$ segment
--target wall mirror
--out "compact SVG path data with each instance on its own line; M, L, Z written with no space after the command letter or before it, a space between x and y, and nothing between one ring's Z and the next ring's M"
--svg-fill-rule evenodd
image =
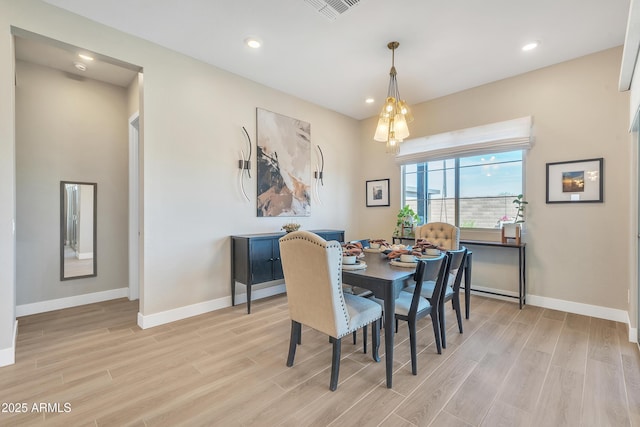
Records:
M69 280L97 276L97 234L96 230L97 218L97 183L64 181L60 182L60 222L61 271L60 280Z

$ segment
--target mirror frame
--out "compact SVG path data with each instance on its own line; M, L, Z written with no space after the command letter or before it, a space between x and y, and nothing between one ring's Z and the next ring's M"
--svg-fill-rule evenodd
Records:
M60 181L60 280L63 281L97 276L97 183L73 181ZM93 274L65 277L65 237L66 221L67 219L65 214L66 210L65 202L66 190L66 184L88 185L93 187L93 261Z

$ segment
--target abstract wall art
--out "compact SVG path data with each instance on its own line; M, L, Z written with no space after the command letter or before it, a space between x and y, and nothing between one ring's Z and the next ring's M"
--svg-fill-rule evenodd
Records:
M311 167L310 162L310 124L306 122L258 108L257 110L257 217L273 217L280 216L289 217L310 216Z

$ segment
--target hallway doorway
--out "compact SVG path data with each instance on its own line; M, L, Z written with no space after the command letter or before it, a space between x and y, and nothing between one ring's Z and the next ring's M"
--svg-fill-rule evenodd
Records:
M142 192L139 188L139 180L130 181L129 167L140 169L139 141L142 68L113 58L21 29L11 27L15 47L16 89L15 113L16 121L16 260L16 317L125 297L139 299L139 244L130 248L130 217L139 215ZM65 254L60 252L59 183L66 180L97 183L97 249L96 254L100 267L95 277L80 276L61 282L59 268ZM135 156L130 158L130 125L135 127ZM135 204L130 207L130 195L135 192ZM136 240L140 232L137 220L135 227ZM128 121L135 115L135 122Z

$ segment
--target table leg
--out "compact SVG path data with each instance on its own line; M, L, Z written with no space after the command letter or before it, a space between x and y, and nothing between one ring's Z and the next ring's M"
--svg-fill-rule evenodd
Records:
M235 281L232 276L231 285L231 290L232 306L235 306L235 291L236 285Z
M235 264L234 251L235 243L233 237L231 240L231 252L230 257L231 263L231 292L232 306L235 306L235 290L236 286L235 275Z
M465 291L464 289L465 297L465 318L469 320L470 312L471 286L472 261L473 252L469 251L468 250L466 258L464 275L465 285Z
M519 308L522 309L523 302L522 297L523 284L522 281L522 249L520 248L518 252L519 258Z
M522 305L526 305L526 252L526 248L527 247L523 246L520 248L520 252L522 259L520 272L522 284Z
M251 306L251 285L249 284L246 285L247 295L247 314L250 314Z
M387 291L385 292L384 305L384 316L385 340L386 377L387 388L392 388L393 359L395 326L395 299L392 291L392 287L389 285Z
M526 304L527 299L526 264L526 260L525 251L526 249L523 245L518 252L518 275L519 273L518 282L518 288L520 300L520 309L522 309L522 306Z

